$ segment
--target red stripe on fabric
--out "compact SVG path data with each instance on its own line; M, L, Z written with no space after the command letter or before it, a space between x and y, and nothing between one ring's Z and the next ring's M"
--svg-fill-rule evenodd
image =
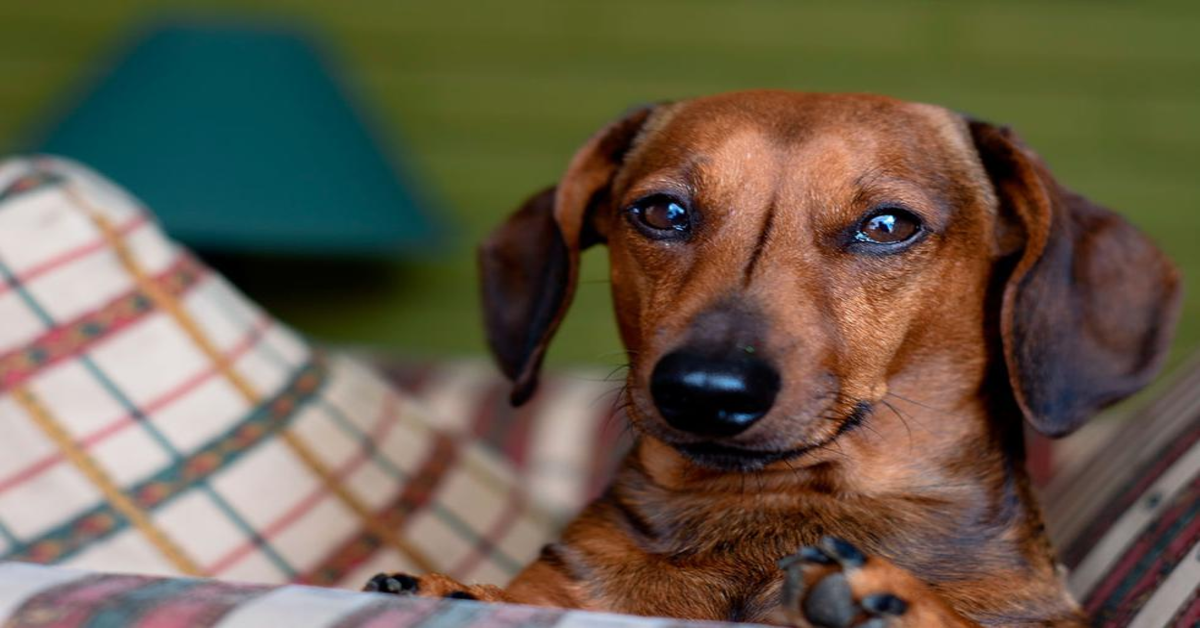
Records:
M1154 458L1133 476L1137 479L1124 490L1093 518L1092 523L1083 530L1068 546L1061 554L1065 565L1071 568L1077 567L1096 544L1112 527L1117 521L1122 513L1126 512L1144 493L1153 484L1194 446L1200 441L1200 421L1195 421L1193 427L1179 437L1163 455Z
M395 628L404 626L419 627L424 620L437 612L441 606L441 599L415 598L387 599L362 608L339 620L332 628Z
M524 510L526 503L525 493L518 485L514 484L507 494L505 506L501 514L489 529L472 547L468 555L447 572L452 577L462 577L474 570L478 565L508 532Z
M1110 599L1115 590L1130 576L1132 572L1161 539L1174 523L1195 507L1196 494L1200 487L1200 477L1196 477L1174 500L1172 505L1158 514L1150 528L1144 531L1124 552L1118 563L1113 566L1103 580L1094 587L1088 597L1085 607L1090 615L1106 608L1122 609L1126 613L1136 609L1122 608L1130 599L1136 599L1138 594L1155 586L1166 574L1160 573L1165 565L1175 564L1190 551L1200 533L1200 518L1193 519L1176 538L1172 539L1151 564L1144 569L1140 578L1118 601Z
M102 306L66 322L61 323L34 340L17 349L0 355L0 392L25 383L50 366L75 357L117 332L126 328L143 319L154 311L149 299L137 288L109 300ZM173 296L182 296L201 281L207 270L189 256L180 256L170 267L151 280Z
M552 421L557 417L545 417L543 412L547 405L545 401L550 395L549 387L540 394L532 399L524 406L516 410L508 427L504 432L504 438L501 450L518 471L524 472L528 470L528 460L534 421Z
M354 456L334 471L334 479L340 482L359 469L369 458L374 443L381 442L396 424L399 418L398 405L395 396L387 395L379 418L370 435L370 439L364 441ZM262 540L271 541L315 507L320 501L329 495L329 490L324 484L320 484L300 501L261 531L259 536ZM210 575L217 575L234 566L258 547L258 543L252 540L245 543L228 553L204 571Z
M152 400L144 406L143 413L147 415L160 411L219 374L220 369L214 367L204 372L197 374L160 396ZM273 320L264 314L226 354L221 357L223 364L231 365L247 353L259 343L273 325Z
M16 277L16 283L27 285L35 279L58 268L109 247L108 239L99 237L87 244L66 252L26 269ZM148 216L144 214L139 215L120 226L117 231L122 238L129 236L135 230L150 223ZM0 282L0 296L13 286L6 282Z
M457 462L460 439L439 432L435 437L435 441L424 463L405 485L398 499L379 516L399 527L407 523L409 514L426 506L436 491L446 471Z
M1200 625L1200 587L1178 611L1178 614L1166 625L1180 627L1192 627Z
M398 390L405 392L414 397L419 397L430 383L435 380L439 367L433 363L397 363L384 360L382 361L373 361L378 371Z
M472 628L524 628L539 627L550 628L559 624L565 615L571 612L564 609L544 607L511 605L488 605L486 612L472 618ZM668 626L680 626L680 623L664 622Z
M1135 598L1146 591L1151 590L1165 577L1164 569L1168 570L1179 562L1195 544L1200 535L1200 518L1194 518L1180 531L1178 536L1169 542L1159 556L1149 567L1146 571L1146 575L1131 588L1125 599ZM1186 510L1186 504L1179 509ZM1176 519L1180 515L1176 515L1171 518ZM1197 497L1193 493L1192 500Z
M1105 604L1113 607L1119 611L1117 618L1121 625L1126 625L1168 576L1171 570L1186 558L1200 535L1200 519L1195 519L1180 533L1180 537L1170 542L1159 557L1145 569L1144 574L1124 596L1114 604Z
M1043 487L1053 478L1056 464L1054 457L1054 441L1037 433L1026 424L1025 434L1026 438L1026 468L1035 486Z
M507 386L502 384L494 384L489 386L486 392L481 396L472 420L472 431L474 435L490 442L497 442L491 432L506 422L498 421L499 417L511 416L512 411L507 403L498 405L507 400L506 390Z
M189 589L182 590L174 596L157 598L142 603L153 607L142 611L134 626L141 628L184 628L212 626L237 607L275 589L271 586L251 584L236 584L212 581L202 583Z
M5 628L44 628L47 624L47 617L53 618L53 627L83 626L95 613L98 607L106 603L113 597L136 589L153 582L150 577L115 575L95 575L65 583L35 595L26 600L6 619Z
M319 501L328 496L329 491L323 485L307 494L303 499L261 531L259 537L264 541L269 541L313 508ZM256 540L251 540L240 545L223 556L210 566L204 568L204 574L210 576L216 576L232 567L252 553L261 543Z
M586 495L582 496L586 502L598 497L608 486L624 452L628 451L632 440L624 426L628 420L621 411L613 408L597 419L594 435L595 447L589 452L591 456L590 474L585 483Z
M458 444L461 439L440 432L434 434L434 443L427 451L426 457L390 503L377 512L377 517L397 530L402 530L411 520L410 514L426 506L440 484L447 470L454 465L460 452ZM295 581L302 584L329 585L337 583L347 573L370 559L382 546L381 540L365 529L352 536L331 552L314 568Z
M218 374L218 369L213 367L196 375L151 401L145 407L143 413L147 415L164 409ZM0 480L0 495L47 471L63 459L59 452L44 457L9 476ZM85 451L118 433L136 422L133 416L127 414L78 439L79 444ZM234 362L255 346L260 341L272 324L271 319L264 317L256 323L225 357L226 362Z

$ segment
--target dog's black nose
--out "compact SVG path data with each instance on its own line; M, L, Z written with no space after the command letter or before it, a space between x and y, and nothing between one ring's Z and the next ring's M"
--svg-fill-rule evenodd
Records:
M780 375L769 363L750 355L722 358L707 357L684 351L678 351L667 355L658 362L651 376L650 392L661 415L674 428L694 434L712 437L727 437L743 432L770 410L780 387Z

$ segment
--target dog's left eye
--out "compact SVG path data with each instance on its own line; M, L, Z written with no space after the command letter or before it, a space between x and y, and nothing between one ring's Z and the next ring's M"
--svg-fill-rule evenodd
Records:
M922 226L920 219L908 211L897 208L888 208L873 213L861 222L855 235L856 241L880 244L896 244L910 240L920 233Z
M665 195L655 195L639 200L629 208L630 217L645 231L655 237L671 237L685 235L691 228L691 216L683 202L673 197Z

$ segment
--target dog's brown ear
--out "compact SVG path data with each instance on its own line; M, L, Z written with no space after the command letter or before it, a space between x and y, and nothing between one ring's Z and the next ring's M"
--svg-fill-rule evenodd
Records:
M1043 162L1009 130L971 120L972 136L999 200L1001 229L1022 242L1003 293L1000 327L1008 375L1016 400L1028 421L1041 433L1057 437L1071 432L1099 410L1130 395L1148 383L1163 362L1178 314L1181 288L1177 269L1154 244L1122 217L1058 185Z
M635 110L598 132L575 154L559 184L532 197L481 244L479 254L485 327L490 347L502 370L514 382L510 400L515 406L524 403L536 389L538 374L548 344L566 312L573 297L578 275L580 252L596 240L588 219L590 209L607 198L607 191L626 153L652 111L649 107Z

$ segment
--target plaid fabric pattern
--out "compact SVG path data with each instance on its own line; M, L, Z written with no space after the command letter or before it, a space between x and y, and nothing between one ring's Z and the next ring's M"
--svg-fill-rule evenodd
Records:
M580 369L543 376L537 395L520 408L513 408L508 401L512 385L490 364L476 359L434 363L403 363L374 358L384 376L438 416L456 417L460 427L509 461L532 496L563 523L603 491L632 440L618 406L622 381L614 381L614 375L600 370Z
M1200 624L1200 409L1200 355L1179 371L1172 385L1156 401L1122 422L1109 441L1078 467L1056 479L1047 491L1046 513L1051 532L1057 537L1060 557L1071 571L1069 583L1096 626L1195 626Z
M530 501L506 463L468 436L470 431L456 421L439 420L354 361L314 350L163 235L136 200L81 166L59 159L41 157L0 162L0 558L145 574L179 574L268 583L359 584L377 570L436 570L474 581L502 583L533 557L551 531L552 519Z
M99 626L122 626L152 628L257 628L265 626L285 626L319 628L406 628L448 626L483 628L509 628L517 626L537 626L547 628L603 628L685 626L699 628L737 625L708 622L667 621L651 618L535 607L478 603L469 601L410 598L293 586L277 587L228 584L210 580L172 579L93 573L12 563L0 565L0 619L6 618L8 628L77 628Z

